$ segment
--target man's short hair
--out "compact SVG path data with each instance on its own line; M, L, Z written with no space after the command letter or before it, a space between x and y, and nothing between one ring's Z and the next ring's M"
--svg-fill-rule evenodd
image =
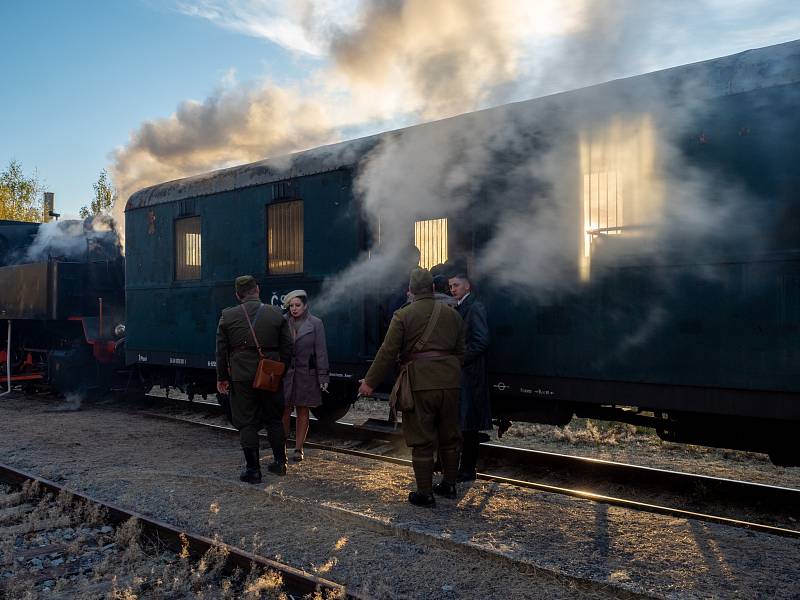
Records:
M449 279L457 278L465 281L471 284L472 283L469 277L466 273L460 272L449 276Z
M448 279L444 274L434 275L433 280L434 290L437 292L448 295L450 294L448 284Z

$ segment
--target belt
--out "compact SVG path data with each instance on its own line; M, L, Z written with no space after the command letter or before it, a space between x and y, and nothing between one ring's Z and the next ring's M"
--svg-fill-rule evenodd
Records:
M428 360L448 357L453 355L451 352L434 350L430 350L432 351L416 352L410 353L404 356L401 361L401 365L406 365L413 361L420 360Z

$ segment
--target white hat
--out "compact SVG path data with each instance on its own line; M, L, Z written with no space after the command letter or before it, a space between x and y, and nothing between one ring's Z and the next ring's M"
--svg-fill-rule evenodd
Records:
M299 290L294 290L288 293L284 296L283 303L283 308L288 308L289 302L294 298L298 297L302 297L307 299L307 294L305 290L297 289Z

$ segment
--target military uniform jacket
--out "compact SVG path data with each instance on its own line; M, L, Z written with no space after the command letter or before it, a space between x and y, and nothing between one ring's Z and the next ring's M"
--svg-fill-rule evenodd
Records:
M443 306L438 322L427 343L419 352L439 351L452 353L448 357L414 360L409 364L409 374L412 391L444 389L456 389L460 388L461 367L464 351L464 332L462 319L455 310L447 306ZM431 316L435 303L432 294L416 295L414 301L395 312L384 340L365 378L366 383L371 387L376 387L392 369L399 358L411 352L417 341L421 338Z
M277 307L264 304L256 321L256 315L262 305L258 299L244 301L241 305L224 309L218 324L216 340L217 379L251 383L254 379L260 357L247 321L242 310L243 305L254 324L255 333L265 356L274 360L280 360L288 365L291 357L292 339L288 324Z

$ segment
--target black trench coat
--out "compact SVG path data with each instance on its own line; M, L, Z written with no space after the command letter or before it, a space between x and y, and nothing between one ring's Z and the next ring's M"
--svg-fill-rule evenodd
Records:
M471 293L464 300L461 305L456 307L464 322L466 330L465 351L461 377L460 408L460 425L462 431L480 431L492 428L491 407L486 357L489 345L489 331L485 306Z

